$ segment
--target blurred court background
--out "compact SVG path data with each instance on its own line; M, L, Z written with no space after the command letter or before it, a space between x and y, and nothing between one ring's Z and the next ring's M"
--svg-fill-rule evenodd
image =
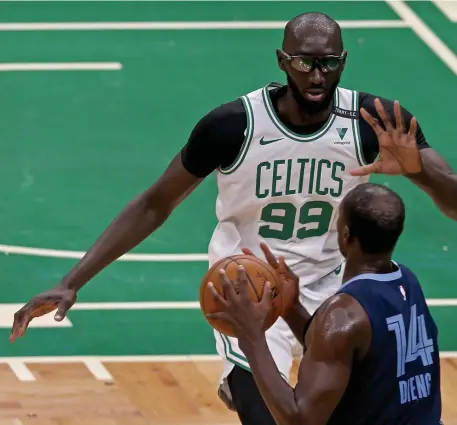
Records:
M0 2L0 102L1 124L0 269L2 273L0 301L0 425L21 424L236 424L236 417L225 409L215 396L221 366L215 354L212 332L200 313L197 300L200 280L207 268L206 251L215 222L215 177L211 176L183 203L164 226L130 254L108 268L82 290L77 303L61 325L54 322L51 315L35 321L24 339L10 345L8 337L14 311L33 295L57 283L129 200L156 180L186 140L195 123L212 108L273 81L285 81L275 60L275 48L280 46L284 22L305 11L323 11L340 21L349 55L342 86L398 100L416 116L430 144L457 169L456 97L457 93L457 2L296 1L44 2ZM407 206L407 228L395 256L418 273L439 329L443 356L444 424L457 424L457 365L452 358L457 357L457 227L437 210L429 199L404 178L378 177L372 180L387 184L403 196Z

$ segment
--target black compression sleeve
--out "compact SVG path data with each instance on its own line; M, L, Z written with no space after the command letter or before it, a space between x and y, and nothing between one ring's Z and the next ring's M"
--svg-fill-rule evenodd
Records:
M228 167L235 161L242 146L244 139L244 134L247 124L246 113L242 101L237 99L212 110L199 121L192 131L188 141L181 151L181 156L183 164L187 171L197 177L203 178L210 174L219 167Z
M374 161L379 152L378 142L376 134L369 124L360 116L359 121L359 127L364 157L367 162L370 163ZM377 96L366 93L360 93L360 106L366 109L371 115L382 123L374 105L374 101ZM395 124L394 106L394 102L380 97L378 97L381 101L386 112L390 118L392 123ZM418 122L416 137L419 149L427 148L429 145ZM406 129L406 131L409 131L409 125L413 115L406 109L402 107L402 113Z

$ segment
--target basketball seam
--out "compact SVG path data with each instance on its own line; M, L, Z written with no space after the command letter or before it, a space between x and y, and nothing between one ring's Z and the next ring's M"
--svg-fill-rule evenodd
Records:
M259 295L257 291L257 289L253 283L248 273L245 273L248 281L250 284L257 298L258 303L259 302L261 301L261 297ZM232 259L237 265L243 265L239 263L236 260Z

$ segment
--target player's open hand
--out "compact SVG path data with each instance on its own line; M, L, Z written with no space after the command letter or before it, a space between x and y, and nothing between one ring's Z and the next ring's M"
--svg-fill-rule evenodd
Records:
M282 281L281 292L283 303L283 308L281 314L282 316L298 302L299 290L299 277L294 273L292 271L286 263L284 257L280 256L278 261L265 243L261 243L260 247L265 256L265 258L269 265L276 270ZM245 255L249 255L256 256L253 252L246 248L241 249Z
M23 337L31 320L49 313L57 309L54 319L59 322L65 318L67 312L76 301L76 291L59 285L52 289L34 297L18 311L14 314L14 321L10 336L10 341L13 342L19 337Z
M350 172L354 176L363 176L375 173L380 173L390 175L410 175L418 173L422 170L422 163L419 149L418 149L416 140L417 122L414 116L411 120L408 133L406 129L399 101L395 101L394 106L395 124L392 123L379 99L375 99L375 107L382 122L383 126L367 111L362 107L360 111L362 116L374 130L377 136L379 145L379 155L377 160L371 164L359 168Z
M236 279L230 280L223 269L220 270L221 279L222 283L223 295L219 294L213 284L209 281L208 285L213 297L220 307L220 312L205 315L211 319L218 319L223 320L231 324L236 335L241 340L255 340L264 333L264 324L268 315L272 309L272 293L269 281L265 284L261 300L255 303L251 298L249 286L250 284L247 275L243 266L239 266Z

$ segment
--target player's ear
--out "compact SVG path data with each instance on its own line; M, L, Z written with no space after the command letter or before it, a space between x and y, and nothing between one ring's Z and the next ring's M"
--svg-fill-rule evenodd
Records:
M342 59L341 74L344 70L346 65L346 61L348 52L346 51L345 50L344 55L345 55L343 61Z
M277 59L278 65L281 70L285 72L285 69L283 63L283 57L280 49L277 49L276 52Z
M352 240L351 235L349 227L346 225L345 224L343 231L343 239L345 244L349 243Z

